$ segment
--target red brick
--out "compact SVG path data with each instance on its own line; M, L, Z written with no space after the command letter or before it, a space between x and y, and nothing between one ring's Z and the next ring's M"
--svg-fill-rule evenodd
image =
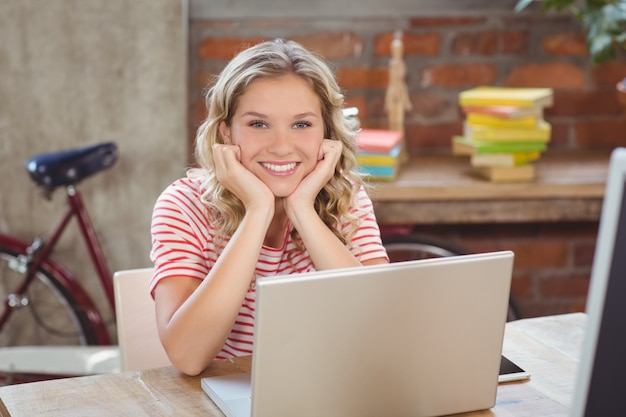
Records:
M570 148L570 124L568 123L551 121L551 136L550 141L548 144L550 150L555 150L560 149L564 150Z
M613 87L620 81L626 77L626 62L610 61L609 62L596 66L592 67L592 80L595 85Z
M301 44L308 49L316 52L327 60L336 60L352 58L361 56L363 49L363 41L362 37L350 32L342 32L338 33L320 33L304 36L298 36L290 38Z
M619 120L605 120L583 121L576 123L577 145L579 149L611 149L620 146L626 146L626 120L623 119Z
M615 91L611 89L605 89L603 90L558 90L554 91L554 105L550 108L546 109L545 116L582 116L605 115L618 115L622 114L623 110L622 106L618 103L617 95Z
M468 32L458 33L452 40L451 52L454 54L467 56L470 55L485 55L489 56L494 55L498 52L498 47L499 33L496 31L483 31L481 32Z
M298 28L310 22L308 19L299 19L291 18L289 19L246 19L224 20L194 20L193 25L199 28L226 31L238 31L254 29L274 29L278 27L283 28Z
M452 137L462 133L462 124L460 123L451 123L424 125L425 124L407 124L406 128L407 140L407 146L411 154L419 154L423 149L438 150L450 150Z
M520 66L514 69L505 80L504 85L510 87L536 87L559 88L582 88L584 84L584 72L580 69L571 64L563 62L551 62L544 64L528 64Z
M408 33L404 32L402 36L404 57L413 55L422 56L438 56L440 52L440 46L441 42L439 33L432 32L421 34ZM395 35L394 33L385 33L375 37L374 42L374 52L376 56L391 56L391 43Z
M467 64L446 64L427 68L423 71L421 82L422 87L439 86L449 88L460 88L471 87L481 85L491 85L495 83L497 76L497 70L496 66L492 64L473 63Z
M569 15L563 14L545 14L533 13L531 14L516 14L509 18L504 17L502 21L505 27L518 26L530 27L534 28L543 27L548 28L569 26L572 22L576 25L578 25L574 18Z
M204 70L200 70L196 72L194 79L196 87L195 90L199 92L203 93L205 89L212 81L215 75L218 74L208 71Z
M388 68L386 67L379 68L357 67L342 67L337 72L337 78L340 86L345 89L360 88L386 88L388 84Z
M542 47L545 51L554 56L588 56L588 52L584 35L577 33L562 33L546 36L542 41Z
M570 312L585 312L586 310L586 299L584 300L582 300L574 302L571 303L571 308Z
M429 92L424 92L412 93L410 99L413 106L413 114L415 114L427 118L436 118L447 112L452 107L458 107L455 100L453 103L449 98L435 92Z
M377 119L384 118L386 123L387 114L385 108L385 90L381 90L374 92L368 90L367 99L368 108L370 119ZM368 121L373 123L373 120Z
M534 281L526 274L514 274L512 279L511 286L511 292L514 296L516 300L527 300L531 298L533 293L533 285Z
M559 240L549 240L545 239L540 241L513 241L509 242L509 249L515 253L514 267L517 269L534 269L561 268L567 265L568 253L567 243Z
M388 125L386 121L374 120L366 120L364 124L363 123L363 128L376 129L387 129Z
M529 36L527 31L504 31L502 34L502 53L506 54L519 55L524 55L528 53Z
M203 40L200 44L198 50L198 57L202 60L214 59L228 61L234 57L239 52L251 46L268 39L260 37L240 38L215 38L211 37Z
M539 286L539 290L541 297L547 298L556 297L554 298L573 297L584 297L588 294L589 280L589 274L575 274L563 276L555 276L552 274L547 278L541 280Z
M368 120L369 115L368 106L368 102L366 98L362 95L349 95L345 97L344 107L357 107L359 111L358 117L362 124L363 123Z
M424 27L436 27L438 28L446 26L458 26L475 25L482 24L486 22L486 18L480 17L423 17L418 18L411 18L409 23L411 27L415 27L419 28Z
M565 299L546 301L538 300L532 303L522 305L523 318L541 317L542 316L564 314L581 311L577 309L581 303L584 303L584 298L581 299L574 301L570 299Z
M490 31L472 32L466 32L460 33L453 38L451 50L453 54L462 55L478 55L491 56L500 53L518 55L524 55L528 53L528 31L504 31L488 30Z
M591 268L594 259L596 243L595 245L595 240L587 242L582 242L575 245L573 252L573 265L576 267L586 267Z
M195 122L196 120L195 126L197 127L208 115L208 111L204 99L199 99L192 102L192 117Z
M223 31L227 31L234 30L240 27L242 24L236 21L226 20L197 20L193 25L197 27L203 29L218 29Z

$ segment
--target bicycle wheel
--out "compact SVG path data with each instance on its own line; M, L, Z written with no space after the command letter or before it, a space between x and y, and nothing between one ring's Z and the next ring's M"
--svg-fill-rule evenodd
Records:
M391 262L395 262L460 255L469 253L464 249L446 242L446 243L414 234L409 234L405 235L397 235L383 236L382 240ZM507 321L518 320L521 316L517 303L512 294L509 296L509 306L507 314Z
M448 243L445 243L429 238L412 234L400 235L382 236L383 244L386 249L391 262L395 262L422 259L443 257L459 255L467 253L464 249Z
M52 272L43 267L37 270L34 278L23 297L18 297L13 294L14 289L19 285L23 278L26 270L25 255L16 252L0 245L0 299L9 301L7 307L0 305L0 312L6 309L10 309L10 315L0 331L0 346L59 345L82 345L95 344L95 337L90 327L88 318L86 313L78 308L78 304L72 295L59 281Z

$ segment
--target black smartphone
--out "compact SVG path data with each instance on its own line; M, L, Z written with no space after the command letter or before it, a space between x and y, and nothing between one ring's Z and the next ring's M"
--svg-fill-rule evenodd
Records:
M499 383L526 380L530 378L530 373L526 371L503 355L502 354L501 359L499 378Z

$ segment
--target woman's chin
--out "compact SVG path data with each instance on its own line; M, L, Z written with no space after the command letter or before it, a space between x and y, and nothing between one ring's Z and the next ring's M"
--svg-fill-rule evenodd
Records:
M295 189L295 187L289 186L290 187L284 186L274 186L270 188L276 198L283 198L287 197L293 193Z

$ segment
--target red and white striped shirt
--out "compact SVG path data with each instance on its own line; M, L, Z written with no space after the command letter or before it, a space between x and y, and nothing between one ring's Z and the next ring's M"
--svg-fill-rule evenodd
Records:
M184 178L176 181L165 189L155 204L151 225L152 243L151 258L155 266L155 272L150 285L151 294L160 280L170 277L180 276L204 279L208 274L220 255L214 244L215 230L208 217L208 209L201 201L201 178L194 179ZM267 276L294 274L315 271L314 266L306 250L295 251L295 245L291 237L293 226L289 223L284 233L282 248L262 247L257 263L255 272L257 280ZM350 211L360 219L359 227L349 243L350 250L361 262L376 258L386 258L387 254L381 242L379 229L370 199L365 190L360 189L357 199L358 207L352 207ZM243 302L238 316L229 336L217 358L227 358L252 354L255 294L254 288L250 288ZM348 222L344 222L345 232L349 226Z

